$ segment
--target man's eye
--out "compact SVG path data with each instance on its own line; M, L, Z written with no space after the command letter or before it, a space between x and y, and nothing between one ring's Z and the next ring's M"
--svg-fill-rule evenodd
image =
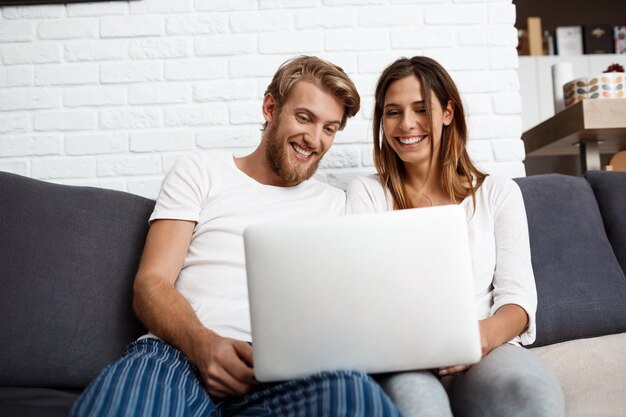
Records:
M328 134L332 134L336 133L336 129L332 127L326 127L324 128L325 130Z
M309 118L305 115L301 114L296 114L296 116L297 120L303 123L307 123L309 122Z

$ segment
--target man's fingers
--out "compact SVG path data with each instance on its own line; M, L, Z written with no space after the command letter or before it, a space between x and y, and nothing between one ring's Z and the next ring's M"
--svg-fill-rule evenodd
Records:
M230 396L232 395L218 388L209 386L211 384L208 382L205 383L207 390L212 397L219 398L225 398ZM212 382L211 385L213 385Z
M224 394L223 396L240 396L246 394L251 388L249 384L239 381L235 378L225 369L221 369L220 371L211 372L207 377L208 382L206 384L210 391L212 390Z
M238 355L249 367L253 367L253 353L251 345L245 342L240 341L236 341L233 345Z
M223 363L223 367L230 375L234 379L244 384L248 385L255 384L254 373L253 369L250 367L237 356L232 356L227 362Z
M204 384L211 395L217 397L242 396L249 392L255 383L253 369L246 363L252 360L252 355L251 346L247 343L231 339L218 337L211 343L206 362L198 366L202 374Z
M254 382L252 369L246 365L238 355L236 346L240 341L229 340L229 346L224 349L214 365L213 373L209 369L209 377L219 382L230 391L236 394L242 395L248 392L252 383ZM246 343L245 345L249 347Z
M244 395L249 392L250 388L250 384L243 382L238 380L229 373L225 371L216 378L228 392L232 395Z

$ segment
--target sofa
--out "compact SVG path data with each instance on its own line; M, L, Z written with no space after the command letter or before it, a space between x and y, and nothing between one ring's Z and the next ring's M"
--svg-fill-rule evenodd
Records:
M146 331L134 316L131 306L132 286L148 228L147 220L154 206L153 200L118 191L53 184L0 171L0 417L63 416L79 394L105 365L121 355L125 345ZM568 417L593 416L614 417L626 415L626 213L626 173L590 172L583 177L545 175L516 179L522 191L528 216L533 265L538 290L537 339L532 348L553 367L564 388Z

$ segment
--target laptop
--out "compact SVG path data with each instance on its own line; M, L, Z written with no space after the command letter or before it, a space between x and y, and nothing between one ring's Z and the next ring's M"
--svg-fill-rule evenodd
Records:
M245 230L244 237L255 376L260 381L269 382L299 378L325 370L359 370L374 374L378 373L435 368L477 362L481 357L481 345L473 289L473 277L465 214L459 205L449 205L372 214L279 223L252 225Z

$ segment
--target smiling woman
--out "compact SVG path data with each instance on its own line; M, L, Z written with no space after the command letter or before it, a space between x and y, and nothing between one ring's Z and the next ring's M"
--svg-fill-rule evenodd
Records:
M452 364L434 371L419 371L385 375L379 378L379 382L404 416L473 417L480 415L496 415L501 417L540 416L564 416L563 394L558 379L547 365L521 346L535 341L535 317L537 298L531 259L526 214L520 189L512 180L484 174L476 168L467 151L467 130L462 101L454 81L439 63L428 57L418 56L411 58L400 58L382 72L376 87L373 123L374 159L377 174L354 179L348 186L346 210L351 215L443 205L459 205L464 212L472 255L473 279L483 356L477 364ZM415 276L424 275L421 266L415 263ZM416 244L425 238L416 234ZM441 311L447 308L442 300Z

